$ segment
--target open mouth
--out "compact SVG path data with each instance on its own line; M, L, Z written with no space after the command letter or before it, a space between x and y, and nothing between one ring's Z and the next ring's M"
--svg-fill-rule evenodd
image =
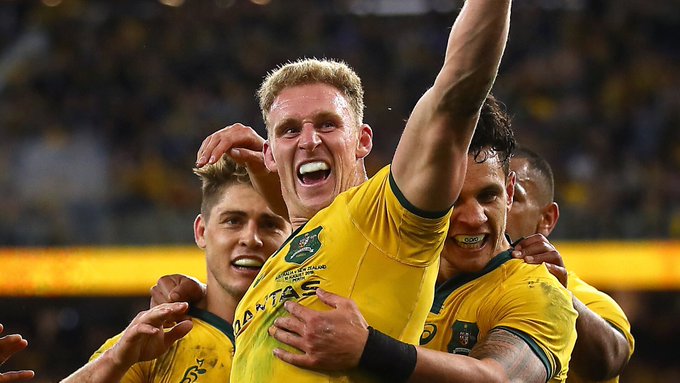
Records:
M251 258L240 258L232 261L232 266L240 269L245 270L259 271L263 265L263 262L259 260Z
M455 235L454 239L457 245L462 248L469 249L477 249L481 248L484 244L487 237L487 234L480 234L478 235Z
M312 185L316 183L321 182L327 179L330 175L331 171L329 165L324 162L320 161L304 163L299 169L297 174L298 178L303 185Z

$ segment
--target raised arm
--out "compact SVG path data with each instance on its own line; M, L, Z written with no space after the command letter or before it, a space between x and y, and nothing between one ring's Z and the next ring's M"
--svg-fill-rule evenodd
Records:
M467 152L479 115L479 111L495 79L508 36L511 0L467 0L451 30L443 66L436 78L434 84L419 100L408 121L393 160L392 173L399 188L408 201L417 208L427 211L443 211L450 207L459 194L465 174Z

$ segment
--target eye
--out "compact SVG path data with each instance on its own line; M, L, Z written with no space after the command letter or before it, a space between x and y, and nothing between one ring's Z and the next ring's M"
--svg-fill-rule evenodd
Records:
M273 219L264 219L260 224L260 226L263 230L272 231L282 230L282 225L277 220Z
M478 197L478 200L482 203L491 203L495 201L498 197L498 193L494 191L485 191L481 193L480 193Z
M221 222L225 225L229 227L233 227L240 226L243 224L243 220L241 217L237 216L228 216Z
M331 129L335 128L335 122L331 121L324 121L321 125L321 129Z
M300 131L299 128L292 126L288 126L290 127L284 127L281 132L283 136L293 136L297 135Z

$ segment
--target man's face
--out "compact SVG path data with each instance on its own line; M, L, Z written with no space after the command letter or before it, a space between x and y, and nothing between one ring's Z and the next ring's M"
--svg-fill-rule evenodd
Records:
M265 163L270 170L277 172L281 181L283 196L292 218L298 216L309 218L321 209L329 205L337 195L357 184L362 167L361 159L370 152L372 133L367 125L358 126L347 100L336 88L326 84L317 83L286 88L276 97L268 115L269 139L265 146Z
M281 217L271 212L263 199L251 186L238 184L225 187L217 203L212 207L208 218L198 215L194 226L196 244L205 251L208 273L208 286L219 286L236 299L240 299L251 284L264 262L275 252L290 234L291 230L290 225Z
M509 244L504 236L507 212L512 202L512 194L514 186L514 178L512 174L506 179L501 163L496 156L490 157L482 163L477 163L472 156L468 155L467 171L461 192L455 203L451 217L448 235L442 254L442 271L447 279L462 273L471 273L481 271L492 258L499 253L509 248Z
M539 185L538 175L530 168L526 159L521 158L517 159L511 159L510 169L516 173L516 179L515 192L512 207L508 214L507 231L512 240L531 235L537 233L539 223L541 219L542 210L544 206L541 203L541 191Z

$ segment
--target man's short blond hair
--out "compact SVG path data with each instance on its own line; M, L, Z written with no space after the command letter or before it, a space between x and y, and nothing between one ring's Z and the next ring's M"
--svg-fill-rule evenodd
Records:
M319 83L331 85L340 91L347 98L358 126L363 120L364 102L363 98L364 94L360 78L345 62L326 59L310 59L302 59L282 65L272 71L266 76L257 93L264 121L269 130L268 115L275 98L279 95L282 90L289 87Z
M247 171L245 167L234 162L232 159L225 155L218 161L200 168L194 168L193 172L201 178L202 188L201 214L207 219L213 206L218 203L225 188L234 185L242 184L253 187Z

